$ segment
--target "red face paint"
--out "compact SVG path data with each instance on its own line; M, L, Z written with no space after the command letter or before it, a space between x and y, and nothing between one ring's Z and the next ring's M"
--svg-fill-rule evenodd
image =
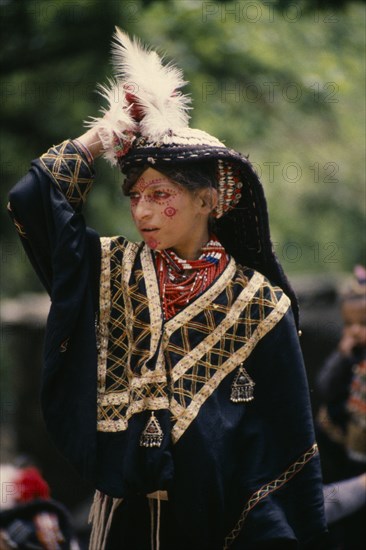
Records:
M142 175L133 187L134 192L136 192L143 193L147 188L153 186L151 185L156 185L167 184L167 178L164 177L151 179L151 180L147 179L147 181Z
M159 243L158 242L155 238L152 237L147 240L146 243L152 250L156 249Z
M206 222L202 215L200 206L195 195L157 171L149 167L132 187L129 192L132 216L139 232L148 247L153 250L163 250L171 247L182 257L188 257L196 254L197 240L196 229L192 232L192 226L199 229L200 234L199 238L200 242L202 238L202 231L207 227L202 227Z
M173 207L169 206L164 211L164 213L166 216L171 218L172 217L176 214L177 210Z

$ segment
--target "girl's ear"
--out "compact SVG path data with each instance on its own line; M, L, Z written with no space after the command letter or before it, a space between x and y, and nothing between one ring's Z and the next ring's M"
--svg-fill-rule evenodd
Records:
M203 188L198 191L198 195L200 202L200 206L204 213L210 214L214 210L217 205L218 199L218 193L216 189L211 187L212 188Z

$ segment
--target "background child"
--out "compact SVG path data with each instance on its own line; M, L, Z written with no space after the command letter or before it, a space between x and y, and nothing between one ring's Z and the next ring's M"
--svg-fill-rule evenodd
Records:
M344 327L337 348L326 361L317 378L317 387L322 404L318 416L318 439L325 483L330 483L358 476L362 480L362 475L366 470L366 299L366 269L361 266L356 266L353 279L347 286L341 297L341 308ZM343 548L359 548L366 534L362 517L365 511L365 503L362 508L346 518L335 523L332 529L334 537L341 542ZM333 485L332 494L325 495L327 499L341 499L343 493L337 490L337 484ZM344 496L352 501L353 491Z

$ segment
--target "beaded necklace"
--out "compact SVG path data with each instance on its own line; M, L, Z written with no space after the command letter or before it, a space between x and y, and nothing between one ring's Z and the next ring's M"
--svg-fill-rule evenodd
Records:
M173 250L169 249L155 252L155 257L160 293L162 299L163 311L165 320L169 319L208 288L212 283L224 270L229 260L224 248L214 235L211 235L210 239L207 244L203 247L201 256L196 260L186 260L179 257Z

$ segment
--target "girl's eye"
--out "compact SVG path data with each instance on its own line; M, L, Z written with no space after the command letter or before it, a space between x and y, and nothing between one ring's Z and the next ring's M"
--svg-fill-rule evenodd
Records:
M137 200L139 198L139 194L136 192L130 192L129 195L130 200Z
M154 197L161 199L162 198L167 198L171 195L166 191L160 191L158 190L154 192Z

